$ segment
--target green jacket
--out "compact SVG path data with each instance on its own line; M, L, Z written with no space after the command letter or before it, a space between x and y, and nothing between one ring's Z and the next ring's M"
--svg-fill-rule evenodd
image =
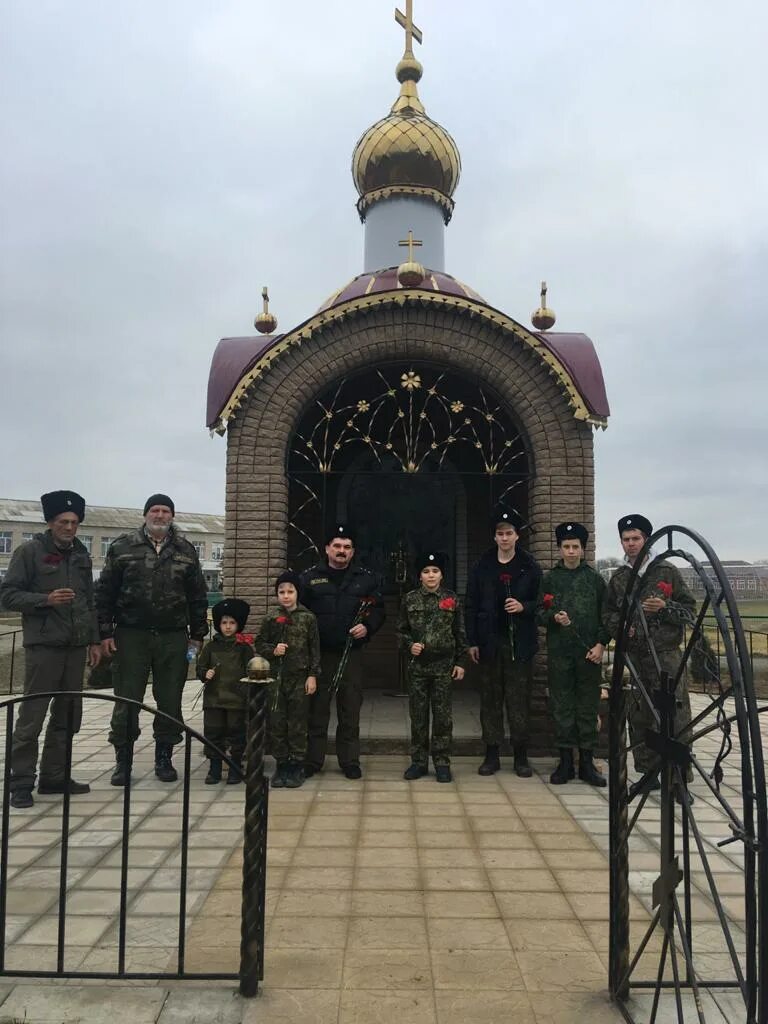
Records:
M602 621L602 613L606 584L601 575L583 560L575 570L568 569L561 560L543 576L539 589L537 619L540 625L546 626L548 651L553 654L573 654L575 650L589 649L597 643L606 644L610 637ZM573 625L565 627L554 621L555 614L566 610ZM553 599L549 608L544 608L544 595L552 595Z
M254 642L254 647L257 653L268 660L274 674L280 667L284 676L320 676L320 644L317 620L314 614L300 605L292 612L288 612L278 606L263 618L259 631ZM274 649L279 642L287 643L287 652L282 658L274 655ZM280 623L278 619L287 619L287 623Z
M72 547L66 550L57 548L49 529L20 546L13 554L6 574L0 586L0 606L8 610L22 612L23 646L78 647L100 642L94 606L92 561L84 545L75 538ZM74 589L76 596L71 603L53 606L47 604L47 597L53 591L62 588Z
M455 593L442 587L435 592L430 592L420 586L404 596L400 609L398 627L399 644L404 653L408 653L412 643L423 643L426 647L417 660L420 665L435 661L450 660L453 665L466 666L468 651L462 607Z
M669 606L658 613L646 615L649 632L657 649L674 650L679 648L684 638L684 624L693 622L696 610L696 601L684 582L678 569L666 561L660 561L648 569L638 580L638 604L648 597L663 597ZM603 622L609 635L616 639L623 601L632 568L626 564L617 569L609 581L603 608ZM629 642L629 647L636 650L647 647L636 609L633 618L636 634ZM673 589L671 598L667 600L658 588L660 582L672 584Z
M96 588L96 603L101 637L111 637L115 627L150 629L165 631L189 628L190 638L202 641L208 634L207 609L207 590L197 554L193 546L172 526L165 544L158 555L143 528L117 537L110 547Z
M254 655L254 649L250 644L238 642L235 637L226 637L217 633L203 647L197 660L197 675L205 684L203 695L203 708L243 709L248 705L248 685L239 681L245 677L248 662ZM216 674L213 680L205 681L206 671L214 669Z

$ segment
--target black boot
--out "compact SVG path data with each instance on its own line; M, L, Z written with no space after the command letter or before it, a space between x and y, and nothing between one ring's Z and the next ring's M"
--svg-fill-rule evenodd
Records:
M227 778L227 785L239 784L243 782L243 776L240 761L233 756L232 758L235 763L236 767L229 766Z
M527 758L527 748L523 745L514 746L514 769L517 775L522 778L528 778L532 777L533 773Z
M486 752L484 760L478 769L478 774L482 776L489 776L499 771L501 766L499 756L499 749L498 745L486 745Z
M110 781L112 786L124 787L127 783L130 773L128 763L128 747L119 747L115 749L116 766Z
M155 775L160 781L167 782L177 781L178 775L172 763L172 754L173 746L169 743L157 741L155 745Z
M285 786L288 788L298 788L302 786L305 780L305 776L303 763L297 762L290 762L288 768L285 779Z
M607 781L594 765L592 751L586 750L579 750L579 766L578 775L579 779L590 785L597 787L606 787Z
M566 784L569 780L574 778L574 761L572 748L560 748L560 761L550 777L550 783L556 785Z
M204 781L208 785L218 784L221 780L222 776L222 758L211 757L208 772Z
M284 788L286 785L286 777L288 772L289 766L288 762L277 762L276 769L271 779L271 788Z

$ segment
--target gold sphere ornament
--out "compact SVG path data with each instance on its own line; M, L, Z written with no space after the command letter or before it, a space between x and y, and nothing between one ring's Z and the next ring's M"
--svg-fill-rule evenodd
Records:
M262 288L263 307L262 311L254 318L254 326L259 333L266 334L271 334L276 330L277 324L277 318L269 310L269 297L267 285Z
M260 655L256 655L248 661L246 668L247 675L246 679L240 681L251 682L266 682L271 680L271 671L269 662Z
M397 273L399 283L405 288L414 288L420 286L424 280L426 273L425 268L419 262L409 260L399 265Z
M533 326L538 330L545 331L551 328L556 323L556 317L555 312L546 306L547 285L545 281L541 281L540 307L534 311L531 317Z

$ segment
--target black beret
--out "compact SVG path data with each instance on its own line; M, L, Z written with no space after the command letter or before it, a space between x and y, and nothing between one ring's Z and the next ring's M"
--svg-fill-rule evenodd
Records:
M624 531L633 530L638 530L648 537L653 533L653 527L650 521L645 517L639 514L631 514L618 519L618 530L620 536Z
M589 536L587 529L580 523L572 521L559 524L555 529L555 536L557 544L561 544L564 540L575 539L580 540L583 546L586 546Z
M354 545L355 541L353 531L347 525L341 524L334 524L326 530L325 545L329 544L335 539L349 540Z
M294 572L290 570L286 570L276 577L274 587L276 594L280 585L285 583L289 583L293 585L297 591L297 594L301 589L301 584L300 577Z
M151 507L158 505L167 506L175 517L175 507L174 503L170 497L162 493L158 493L150 496L146 501L144 506L143 513L145 516Z
M501 525L507 525L512 527L519 532L523 525L522 517L513 509L504 505L498 505L494 510L490 520L491 531L494 532Z
M60 490L47 493L40 497L45 522L49 522L62 513L74 513L81 524L85 518L85 499L75 492L66 490Z
M250 605L246 602L240 599L232 598L228 598L220 601L212 607L212 615L214 626L217 632L220 631L221 621L224 615L229 616L237 621L238 629L241 633L246 624L250 611Z
M415 570L420 573L423 569L430 567L437 567L444 575L446 568L446 561L445 557L442 553L433 551L434 552L425 552L415 559L414 564Z

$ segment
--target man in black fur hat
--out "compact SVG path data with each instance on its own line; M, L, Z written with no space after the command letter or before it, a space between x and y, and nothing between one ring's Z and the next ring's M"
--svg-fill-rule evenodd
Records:
M101 654L94 606L92 562L86 548L75 536L85 514L85 501L77 492L63 490L43 494L41 502L47 529L15 550L0 589L0 606L21 613L25 659L25 695L48 692L81 693L86 657L93 668L100 662ZM25 701L18 706L18 716L13 736L11 760L11 804L18 808L32 807L38 755L38 741L50 702L51 710L41 759L38 793L64 793L68 715L71 707L73 732L80 731L82 700L76 696ZM70 794L88 793L90 786L69 779Z

